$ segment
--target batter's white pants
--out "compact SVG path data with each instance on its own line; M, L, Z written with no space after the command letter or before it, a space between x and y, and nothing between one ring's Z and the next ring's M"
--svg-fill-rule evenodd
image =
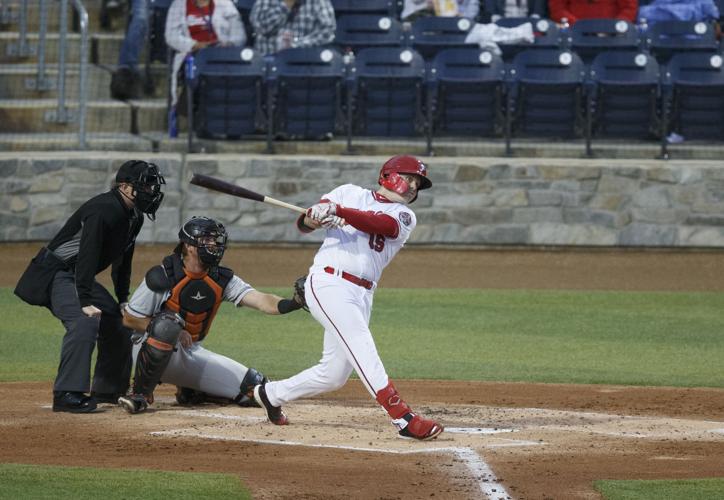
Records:
M200 343L195 343L189 348L184 348L178 343L161 378L161 383L166 383L201 391L213 396L235 399L239 394L241 383L249 368L234 360L205 349ZM141 343L134 344L133 355L133 362L135 366L138 353L141 347Z
M325 328L322 357L318 364L287 379L271 382L265 386L267 397L272 405L279 406L302 397L310 397L318 394L335 390L343 386L354 369L372 397L388 384L388 377L378 353L371 333L368 326L373 300L373 290L368 290L334 275L316 272L309 275L305 288L306 298L311 314Z

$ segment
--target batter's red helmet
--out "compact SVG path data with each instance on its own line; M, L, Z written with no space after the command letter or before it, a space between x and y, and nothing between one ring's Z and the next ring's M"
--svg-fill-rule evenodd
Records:
M381 168L378 183L384 187L399 194L404 194L408 189L408 184L398 175L401 173L419 175L421 180L419 190L431 188L432 184L427 175L427 168L425 164L414 156L406 155L398 155L389 159Z

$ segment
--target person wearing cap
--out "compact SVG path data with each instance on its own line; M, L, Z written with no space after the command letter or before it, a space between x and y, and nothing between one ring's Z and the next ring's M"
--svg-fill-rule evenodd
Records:
M99 402L117 403L117 396L125 393L129 384L131 368L131 331L122 326L121 304L127 303L135 241L142 226L144 214L153 221L163 198L161 187L165 182L156 165L140 160L130 160L118 169L112 189L88 200L75 211L56 235L32 261L18 283L15 293L29 304L47 306L54 316L64 324L65 334L62 341L59 366L54 385L53 411L84 413L95 411ZM111 265L115 299L95 278ZM92 386L90 382L91 358L97 342L98 352Z

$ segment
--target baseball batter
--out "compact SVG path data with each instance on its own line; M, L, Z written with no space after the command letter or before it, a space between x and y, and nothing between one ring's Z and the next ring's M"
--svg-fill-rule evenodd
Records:
M377 351L369 326L374 291L383 270L403 246L416 226L416 217L408 205L415 201L419 191L433 186L427 176L427 167L413 156L397 156L388 160L381 169L378 182L381 186L376 192L350 184L341 186L328 193L299 219L297 225L305 233L321 227L326 230L326 236L310 268L305 289L305 297L311 313L325 329L322 358L318 364L288 379L260 384L254 390L254 398L266 409L269 420L278 426L289 422L280 405L297 399L335 390L343 386L354 369L369 392L388 413L401 436L423 440L434 439L443 431L443 425L415 414L402 399L387 374Z
M179 231L179 243L173 254L165 258L160 266L152 267L124 310L124 324L134 330L147 332L142 341L136 344L133 351L136 366L132 392L119 398L118 403L131 414L144 411L153 400L153 391L160 381L178 386L177 399L181 404L198 401L206 395L235 402L243 406L253 403L253 387L267 380L262 374L231 359L205 349L201 344L208 333L212 322L222 301L253 308L268 314L283 314L302 308L301 298L286 299L256 290L229 269L219 265L226 247L227 234L223 224L207 217L193 217Z

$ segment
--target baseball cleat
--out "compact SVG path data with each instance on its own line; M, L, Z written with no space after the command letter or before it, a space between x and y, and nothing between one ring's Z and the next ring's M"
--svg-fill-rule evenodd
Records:
M423 418L417 415L411 413L402 418L408 421L408 425L399 431L399 435L404 438L426 441L435 439L440 434L444 431L444 427L433 420Z
M54 395L52 409L55 412L82 413L91 413L97 411L97 402L93 397L89 397L80 392L59 392Z
M125 395L118 398L118 404L125 410L130 414L136 414L144 411L148 408L148 403L146 399L143 395L133 394Z
M288 420L281 407L273 406L269 401L267 397L264 385L255 386L253 394L256 401L260 406L266 410L269 421L276 425L288 425Z

